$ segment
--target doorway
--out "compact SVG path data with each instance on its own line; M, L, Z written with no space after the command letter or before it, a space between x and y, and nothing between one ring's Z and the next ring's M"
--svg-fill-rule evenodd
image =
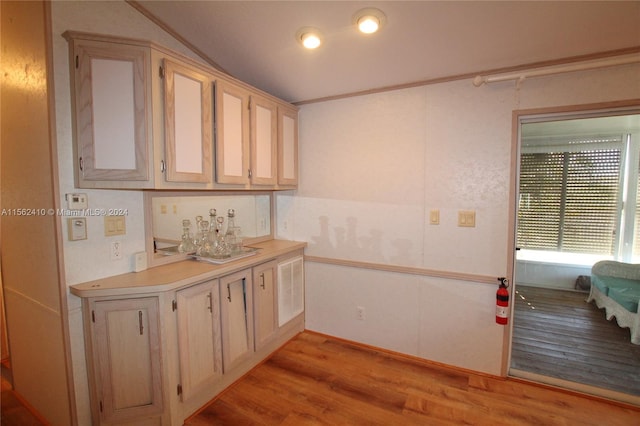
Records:
M640 212L638 207L640 160L640 107L633 106L613 109L588 109L572 111L515 112L513 121L518 125L516 155L515 211L513 314L509 371L510 375L634 403L640 404L640 346L630 343L629 330L618 327L615 320L607 321L604 311L587 302L591 265L600 260L617 260L629 263L640 263Z

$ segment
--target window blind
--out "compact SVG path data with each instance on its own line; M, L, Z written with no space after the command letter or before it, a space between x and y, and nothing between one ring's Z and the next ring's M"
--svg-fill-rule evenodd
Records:
M517 242L519 247L527 249L610 255L614 255L618 212L621 158L621 150L617 148L602 148L590 149L589 144L582 142L582 150L550 152L523 153L521 157L520 190L520 203L518 213Z

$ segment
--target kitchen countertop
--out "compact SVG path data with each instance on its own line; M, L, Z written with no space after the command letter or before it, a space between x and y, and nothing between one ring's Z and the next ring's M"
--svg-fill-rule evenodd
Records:
M77 284L70 287L71 293L81 298L155 293L173 290L189 285L215 278L265 262L293 251L305 248L308 243L295 241L279 240L271 240L254 244L250 246L259 249L256 254L223 264L215 264L189 259L161 266L154 267L140 272L133 272Z

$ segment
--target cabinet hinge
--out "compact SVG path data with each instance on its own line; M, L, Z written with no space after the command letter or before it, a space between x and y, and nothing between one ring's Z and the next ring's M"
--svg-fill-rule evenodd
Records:
M182 394L182 388L181 384L178 384L177 387L177 394L180 395Z
M93 324L94 323L96 322L95 317L95 312L93 309L91 312L92 320Z
M77 70L79 67L79 55L76 55L75 58L75 66Z
M172 302L172 311L176 311L177 309L177 302L178 301L174 300Z
M164 67L160 66L159 69L159 77L164 79L165 75L165 71Z

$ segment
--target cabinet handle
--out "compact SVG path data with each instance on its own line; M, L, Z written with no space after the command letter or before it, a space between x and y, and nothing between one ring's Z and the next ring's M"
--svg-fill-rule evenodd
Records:
M83 171L83 158L81 157L79 157L79 167L80 171Z
M262 289L265 289L265 278L264 273L261 273L260 275L261 281L262 281L260 286L261 286Z
M164 173L166 170L166 165L164 160L161 160L160 165L160 169L161 173Z
M209 312L212 313L212 295L210 291L207 296L209 304L208 307Z
M230 303L231 301L230 285L231 284L227 284L228 295L227 298Z
M252 178L252 170L250 169L248 169L248 177L251 178Z
M139 331L140 335L143 335L144 328L143 325L143 315L142 311L139 311L138 315L139 323Z

